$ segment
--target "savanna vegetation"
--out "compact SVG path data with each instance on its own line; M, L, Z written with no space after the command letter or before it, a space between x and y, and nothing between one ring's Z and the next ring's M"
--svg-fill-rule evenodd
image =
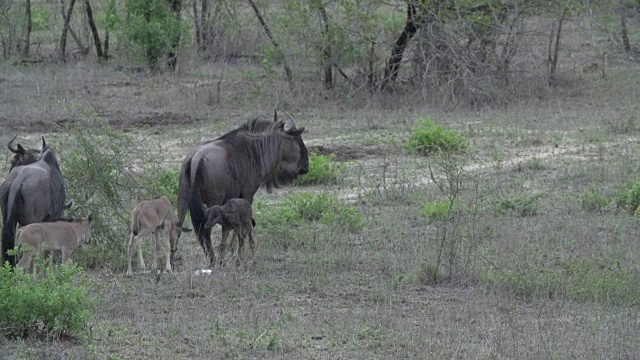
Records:
M4 144L16 134L21 145L37 148L41 134L55 147L66 183L70 217L93 214L92 243L73 252L74 265L44 270L37 279L0 267L0 358L130 359L141 358L635 358L640 355L640 248L639 83L640 3L635 0L372 1L96 0L53 2L38 0L0 1L0 143ZM271 194L259 190L253 206L259 250L253 267L216 267L209 276L198 271L208 264L193 233L181 236L174 274L149 272L124 277L131 208L137 201L164 194L176 202L180 162L191 149L257 116L271 116L276 108L283 119L290 113L306 130L303 136L310 153L310 173ZM6 150L0 176L8 173L10 153Z

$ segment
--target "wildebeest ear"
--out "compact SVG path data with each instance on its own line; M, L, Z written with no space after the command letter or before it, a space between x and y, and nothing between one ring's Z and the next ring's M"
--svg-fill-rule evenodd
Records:
M302 134L304 132L305 128L306 127L302 127L298 128L295 128L287 130L287 133L291 135L298 136Z

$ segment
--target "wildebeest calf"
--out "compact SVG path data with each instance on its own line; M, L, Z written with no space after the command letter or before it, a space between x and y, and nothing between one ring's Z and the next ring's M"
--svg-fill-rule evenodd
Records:
M137 204L132 211L131 234L128 246L127 262L128 261L127 275L132 275L132 259L133 247L136 246L138 250L138 263L140 270L145 270L145 263L142 254L141 243L144 236L153 234L153 253L152 268L157 269L157 254L160 243L158 238L161 231L165 230L168 234L165 244L166 258L165 271L172 272L170 250L174 252L177 247L177 240L179 232L187 232L192 230L180 227L176 223L176 217L171 203L165 195L151 200L146 200Z
M248 236L252 254L252 260L255 260L256 246L252 233L252 228L256 225L252 217L252 209L251 204L247 200L240 198L234 198L227 201L223 206L215 205L207 209L207 221L205 224L205 229L210 229L218 223L223 227L234 231L234 238L238 238L238 245L235 249L234 254L237 260L237 265L241 266L241 260L239 254L242 254L242 250L244 245L244 241ZM224 258L225 245L223 240L219 248L220 259Z
M19 251L24 253L22 258L16 266L23 268L27 272L35 274L35 264L33 260L33 256L42 250L47 251L61 251L63 264L68 263L72 252L75 248L80 246L89 242L89 234L92 217L90 214L87 219L77 219L61 220L53 222L32 223L18 229L16 236Z

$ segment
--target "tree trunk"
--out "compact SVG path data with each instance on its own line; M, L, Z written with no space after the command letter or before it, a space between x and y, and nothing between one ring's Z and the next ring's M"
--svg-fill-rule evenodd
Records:
M620 19L621 27L621 35L624 49L625 53L629 54L631 50L627 29L626 15L626 11L624 3L624 0L618 0L617 5Z
M104 50L103 54L106 60L107 59L109 58L109 36L110 34L108 28L105 32L104 45Z
M102 50L102 46L100 40L98 31L94 21L93 16L92 9L90 4L90 0L84 0L85 8L90 29L93 35L94 42L96 50L97 55L99 59L105 59L106 57Z
M197 0L192 0L192 8L194 19L194 28L196 44L196 50L199 54L201 52L202 36L202 25L199 18L198 13L198 4Z
M333 64L331 46L331 41L329 23L329 18L325 8L321 1L317 1L316 5L318 8L323 25L322 33L323 39L323 47L322 51L323 57L324 79L323 83L326 90L334 89L333 74Z
M547 80L549 87L555 87L557 84L556 74L559 48L563 23L566 17L568 10L569 9L565 6L562 11L562 13L558 21L557 29L552 28L550 35L549 45L548 64L548 75Z
M291 71L287 64L286 59L279 45L276 41L268 27L257 6L254 0L247 0L251 6L255 13L264 30L277 52L283 55L282 56L283 65L285 70L286 78L290 85L292 85L293 76Z
M30 37L32 30L32 23L31 4L31 0L26 0L26 25L24 42L24 46L22 50L22 55L25 60L29 57L30 47Z
M146 56L148 68L152 71L156 71L158 63L158 54L150 44L146 44ZM146 23L149 24L151 23L151 8L150 10L147 4L147 8L145 8L143 17L144 17Z
M205 53L207 50L209 41L210 33L210 7L209 0L202 0L201 7L200 20L201 34L201 38L200 49L201 53Z
M419 1L415 0L411 0L407 2L407 15L405 25L399 36L394 43L392 49L391 54L387 62L381 86L382 88L386 88L390 83L396 80L402 60L404 52L409 42L417 32L420 25L417 18L417 6L421 6Z
M182 0L171 0L170 12L175 16L174 28L172 32L171 48L168 54L168 58L167 63L168 67L173 71L175 71L177 65L178 51L181 39L180 28Z
M75 3L76 0L70 0L70 2L66 15L64 13L64 3L62 3L63 7L63 16L64 24L61 36L60 45L60 55L59 53L60 60L65 61L66 51L67 35L70 29L70 21Z

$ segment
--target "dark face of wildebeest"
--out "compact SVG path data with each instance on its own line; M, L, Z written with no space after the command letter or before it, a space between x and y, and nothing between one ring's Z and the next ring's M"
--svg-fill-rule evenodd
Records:
M17 166L11 170L8 176L0 186L0 207L2 211L3 228L2 233L2 262L8 259L11 265L15 266L15 256L7 256L7 250L14 248L16 228L18 224L23 226L32 223L53 220L61 217L64 207L66 193L63 179L56 156L52 148L43 141L43 148L37 161L27 165Z
M211 265L215 262L215 256L211 250L210 229L205 229L206 218L203 207L208 208L214 205L223 205L231 198L243 198L252 203L254 195L261 186L265 187L269 193L275 188L292 183L298 176L309 172L308 151L301 136L305 127L298 128L292 118L286 122L278 120L277 111L273 120L255 119L238 128L193 149L184 160L181 167L178 203L178 225L182 226L188 209L190 213L194 229L206 256L210 257ZM230 231L223 226L223 243ZM223 252L224 245L220 247Z
M40 155L41 150L33 149L26 149L18 143L14 148L13 143L17 137L17 134L7 145L7 147L11 152L15 154L12 158L10 162L10 171L17 166L26 165L36 162ZM42 148L46 147L46 143L43 136L42 141L43 141Z

